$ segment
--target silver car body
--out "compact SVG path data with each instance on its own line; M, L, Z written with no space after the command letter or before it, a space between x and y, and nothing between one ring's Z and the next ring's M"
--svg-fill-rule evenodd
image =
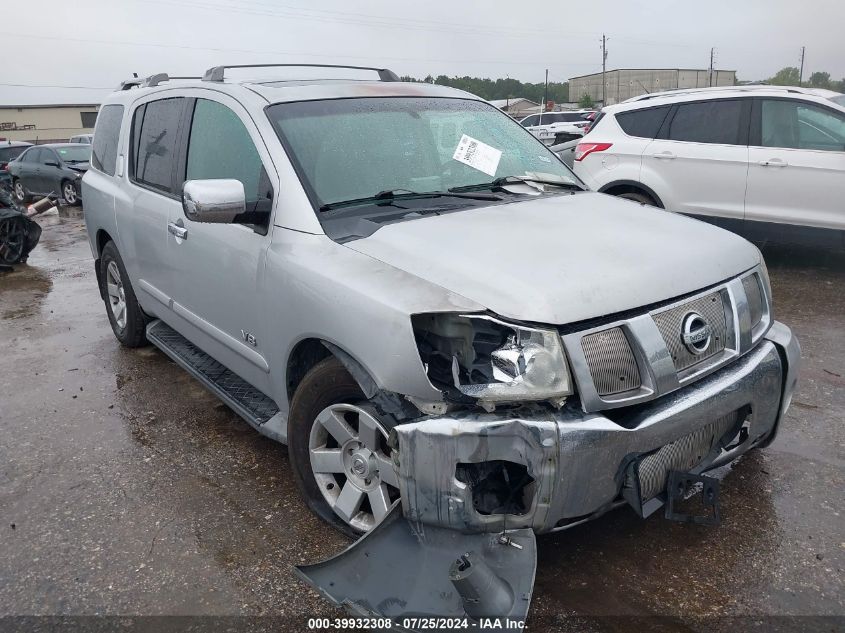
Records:
M787 327L772 320L765 267L758 249L739 237L709 225L594 192L534 199L389 225L364 238L338 243L326 236L286 152L263 111L270 103L393 95L475 99L466 93L435 85L358 81L354 82L293 82L289 85L216 82L178 83L118 92L105 103L125 106L115 177L90 169L83 180L87 227L95 260L107 238L115 241L142 307L275 401L280 411L274 426L259 430L285 442L291 395L290 372L303 348L315 342L326 344L348 366L367 394L388 393L417 406L417 417L392 425L403 514L415 524L471 532L500 532L503 517L474 510L471 487L455 478L456 464L503 460L524 464L536 484L525 514L505 517L507 526L545 532L566 528L624 503L625 461L673 444L739 411L751 411L738 443L709 447L693 466L702 473L772 439L788 405L797 377L800 348ZM180 201L133 185L126 172L132 113L140 104L169 96L203 97L229 106L248 128L275 191L269 230L265 236L239 225L203 224L185 219ZM493 314L505 320L554 328L560 332L578 395L557 407L536 403L495 409L450 403L429 378L415 339L411 316L426 313ZM663 312L711 296L719 296L725 311L724 350L693 371L676 371L658 325ZM600 396L595 373L585 354L584 337L616 328L627 333L643 385L623 397ZM764 290L759 321L752 323L744 279L752 274ZM182 241L167 231L174 222L187 228L190 238Z

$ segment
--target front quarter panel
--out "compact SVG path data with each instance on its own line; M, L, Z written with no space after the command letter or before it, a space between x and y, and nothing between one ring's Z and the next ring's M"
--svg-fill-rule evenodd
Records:
M484 310L482 306L457 294L334 242L324 235L313 235L275 227L263 282L268 326L268 356L271 360L275 400L284 413L288 409L285 365L296 344L305 339L314 338L332 343L350 355L366 370L381 389L432 401L441 401L442 395L428 380L417 350L410 319L411 314L426 312L455 312Z

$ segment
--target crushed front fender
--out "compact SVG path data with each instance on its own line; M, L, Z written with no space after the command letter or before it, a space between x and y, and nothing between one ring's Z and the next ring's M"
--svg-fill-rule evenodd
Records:
M478 623L488 617L524 622L530 606L536 568L536 540L532 529L520 529L503 533L463 534L455 530L410 522L403 517L400 506L396 506L382 523L338 555L321 563L296 568L299 576L315 588L324 598L358 616L391 618L396 630L417 631L415 620L422 618L468 618Z

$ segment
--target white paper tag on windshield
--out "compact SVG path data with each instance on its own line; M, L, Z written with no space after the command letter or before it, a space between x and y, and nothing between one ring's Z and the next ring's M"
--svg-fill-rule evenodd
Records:
M495 176L502 153L501 151L478 140L463 134L453 155L453 159L463 163L490 176Z

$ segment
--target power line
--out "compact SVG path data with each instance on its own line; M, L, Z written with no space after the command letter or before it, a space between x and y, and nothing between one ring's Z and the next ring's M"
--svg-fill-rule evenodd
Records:
M305 53L298 51L264 50L217 47L209 47L159 43L147 41L143 42L135 42L76 38L49 36L44 36L6 32L0 32L0 35L30 40L41 39L55 42L59 39L63 41L85 44L97 44L122 47L131 46L185 50L240 53L248 53L264 55L287 55L302 58L314 57L336 59L340 57L365 60L377 63L381 61L393 61L419 63L439 63L452 64L458 62L469 64L491 64L502 65L506 64L539 66L538 61L448 59L424 58L426 59L376 56L360 56L362 55ZM591 63L571 63L570 66L595 66Z

